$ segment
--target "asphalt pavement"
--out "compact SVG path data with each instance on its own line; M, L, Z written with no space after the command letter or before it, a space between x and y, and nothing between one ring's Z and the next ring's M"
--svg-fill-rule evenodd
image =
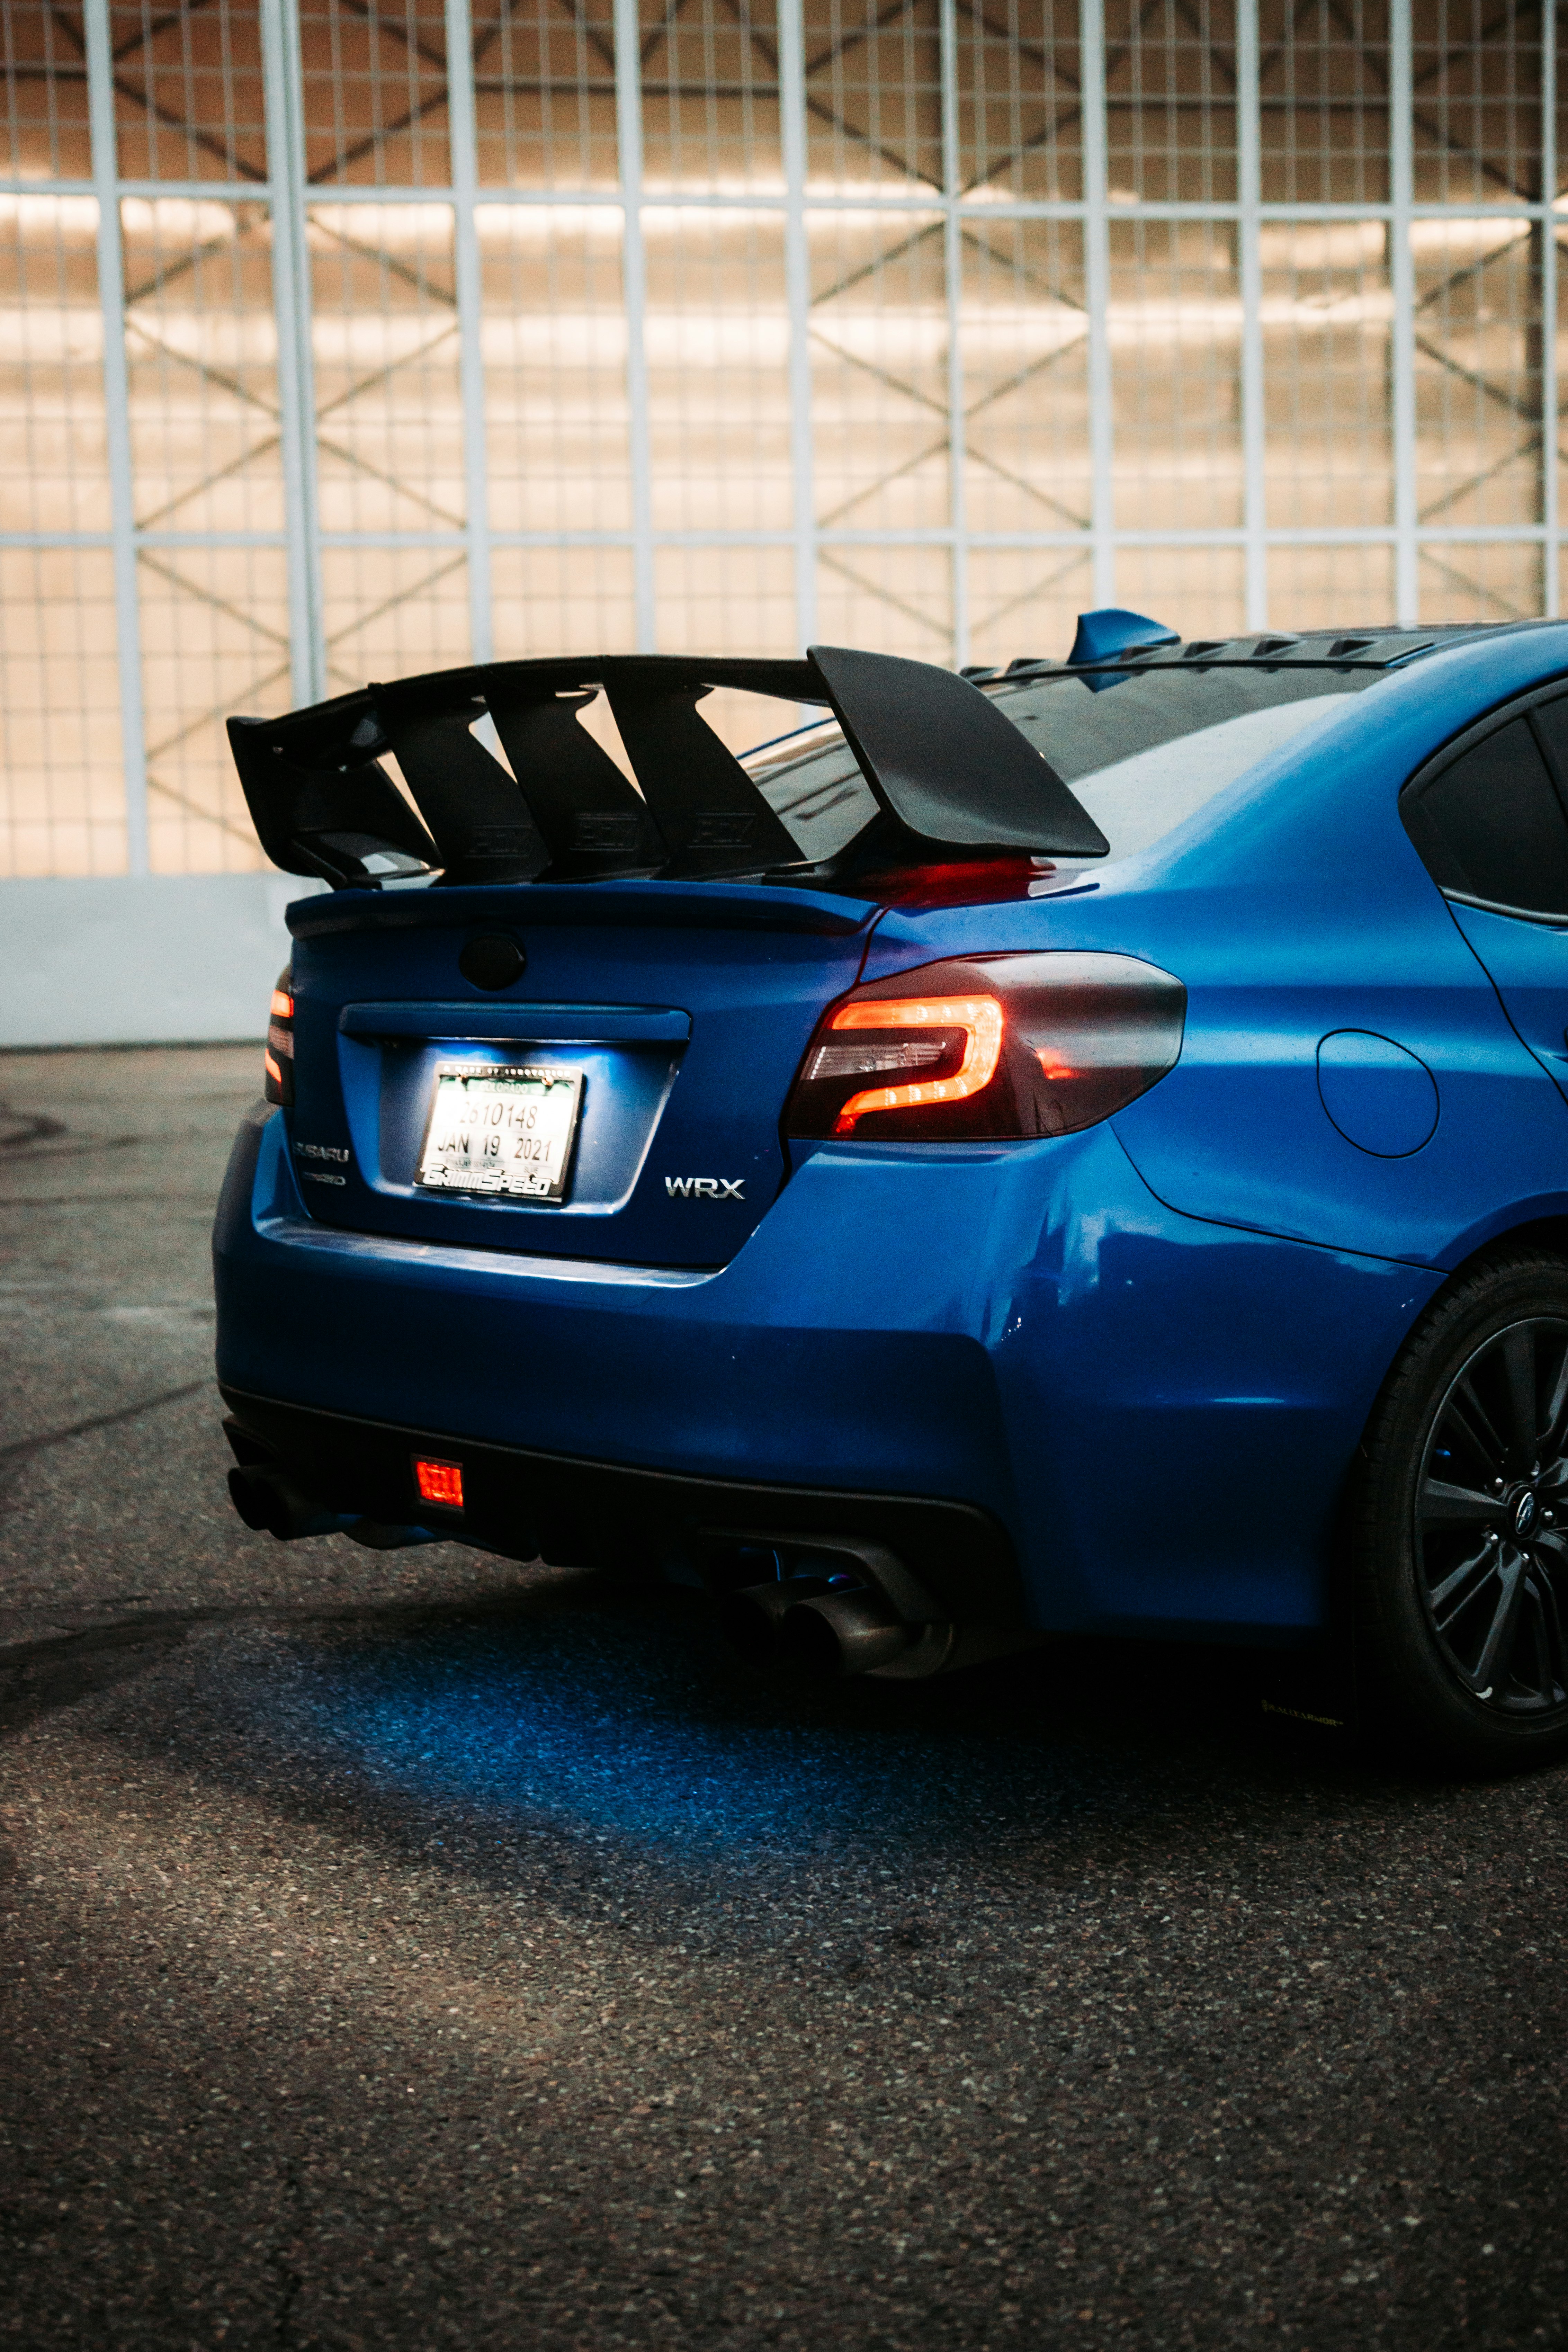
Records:
M0 2339L43 2347L848 2347L868 2352L998 2347L1558 2347L1568 2343L1563 1775L1451 1786L1369 1764L1341 1732L1280 1714L1277 1673L1251 1658L1067 1644L931 1685L796 1689L738 1666L693 1595L441 1547L378 1555L335 1538L284 1547L233 1517L212 1368L207 1227L230 1134L258 1076L252 1048L0 1056Z

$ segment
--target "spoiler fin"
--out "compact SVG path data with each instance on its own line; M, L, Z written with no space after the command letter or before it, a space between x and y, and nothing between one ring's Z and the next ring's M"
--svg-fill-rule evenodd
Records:
M734 872L739 862L759 871L805 863L798 845L731 752L699 715L696 704L712 688L661 675L656 662L645 671L622 669L607 685L607 695L628 757L670 852L668 877L685 880Z
M578 721L578 711L593 699L593 688L577 693L513 677L524 665L494 666L484 673L488 703L506 754L549 849L551 879L581 881L612 875L655 874L666 864L668 852L648 807L616 763Z
M1055 770L973 684L936 666L850 648L815 646L804 660L591 656L493 664L378 685L276 720L230 720L230 743L262 846L285 871L324 875L337 887L376 887L382 877L443 868L446 882L569 880L656 875L674 880L806 872L809 863L746 771L697 712L702 696L721 685L832 709L878 804L879 815L858 839L882 866L994 857L1000 851L1095 858L1109 844ZM578 710L600 688L607 694L639 791L579 723ZM390 750L426 822L422 826L377 759ZM488 710L512 772L471 732ZM353 835L363 853L331 846ZM856 843L844 853L846 873L856 865Z
M398 685L373 684L368 691L403 775L437 843L447 883L531 881L551 864L551 854L527 801L511 776L470 730L486 708L484 695L472 689L471 674L452 673L448 697L432 697Z

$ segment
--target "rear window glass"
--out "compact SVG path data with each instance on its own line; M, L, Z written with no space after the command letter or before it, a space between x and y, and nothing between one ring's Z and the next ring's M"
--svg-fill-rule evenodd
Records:
M835 720L815 725L742 757L742 765L806 856L817 861L833 856L858 834L876 814L876 802Z
M1113 859L1148 848L1274 749L1329 718L1343 698L1376 682L1382 672L1317 669L1168 668L1123 676L1097 693L1083 677L1059 677L993 689L993 698L1061 776L1109 838ZM750 754L743 763L807 856L824 859L843 847L875 814L875 802L836 723L827 722Z

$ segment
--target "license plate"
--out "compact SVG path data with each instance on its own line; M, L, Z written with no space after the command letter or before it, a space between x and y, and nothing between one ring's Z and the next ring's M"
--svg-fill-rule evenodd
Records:
M422 1188L550 1203L563 1201L582 1099L583 1074L580 1070L485 1065L439 1066L416 1181Z

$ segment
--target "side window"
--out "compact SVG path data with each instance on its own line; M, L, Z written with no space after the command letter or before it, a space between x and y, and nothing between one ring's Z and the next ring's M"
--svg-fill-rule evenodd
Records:
M1552 700L1532 707L1531 719L1547 754L1548 763L1555 767L1555 778L1561 793L1568 782L1568 695L1562 695Z
M1404 803L1402 813L1414 844L1438 886L1500 907L1568 918L1568 821L1529 718L1520 716L1475 744ZM1557 701L1540 712L1568 746L1568 704Z

